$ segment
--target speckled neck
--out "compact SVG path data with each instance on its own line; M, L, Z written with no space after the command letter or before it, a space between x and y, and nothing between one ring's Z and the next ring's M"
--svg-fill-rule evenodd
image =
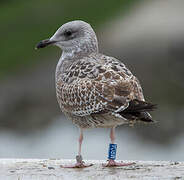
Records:
M98 43L97 38L95 33L92 29L89 31L85 31L85 35L81 38L79 38L68 45L68 47L65 43L65 46L61 46L62 52L62 54L57 65L56 70L56 80L59 75L60 74L68 70L68 67L75 61L83 58L91 54L92 53L98 53Z
M78 39L78 40L74 42L73 46L67 47L62 48L63 51L62 54L61 58L62 60L67 59L76 59L81 58L90 54L94 52L97 53L98 53L98 44L96 36L94 32L95 31L91 31L90 33L88 32L83 39Z

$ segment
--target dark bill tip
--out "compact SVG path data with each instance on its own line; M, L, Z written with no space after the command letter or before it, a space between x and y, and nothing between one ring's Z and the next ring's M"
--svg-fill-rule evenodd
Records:
M36 45L35 49L38 49L43 48L51 44L54 44L55 42L56 41L52 41L49 39L45 39L47 40L43 40Z

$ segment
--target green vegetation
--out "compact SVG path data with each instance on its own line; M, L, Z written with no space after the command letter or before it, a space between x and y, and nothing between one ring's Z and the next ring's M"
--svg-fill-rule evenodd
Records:
M43 39L48 37L62 24L68 21L76 19L80 19L84 20L88 22L94 26L97 26L107 20L111 17L116 15L121 11L127 10L130 5L137 0L118 0L114 1L100 0L69 0L33 0L29 1L21 0L13 0L9 1L0 1L0 18L1 26L0 31L1 37L0 50L1 48L0 59L0 78L9 73L13 72L22 67L27 67L39 61L37 51L34 51L34 48L37 42ZM39 59L44 59L48 54L52 54L55 50L54 48L50 51L39 51Z

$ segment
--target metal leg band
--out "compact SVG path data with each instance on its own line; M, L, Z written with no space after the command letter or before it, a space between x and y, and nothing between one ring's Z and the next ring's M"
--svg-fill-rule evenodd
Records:
M81 155L77 155L76 158L77 163L82 163L83 161L83 159Z

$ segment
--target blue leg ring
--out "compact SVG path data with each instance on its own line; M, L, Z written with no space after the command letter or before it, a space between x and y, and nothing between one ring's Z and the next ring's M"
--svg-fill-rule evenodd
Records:
M115 160L116 158L116 156L117 144L111 144L110 142L109 146L108 159L111 160Z

